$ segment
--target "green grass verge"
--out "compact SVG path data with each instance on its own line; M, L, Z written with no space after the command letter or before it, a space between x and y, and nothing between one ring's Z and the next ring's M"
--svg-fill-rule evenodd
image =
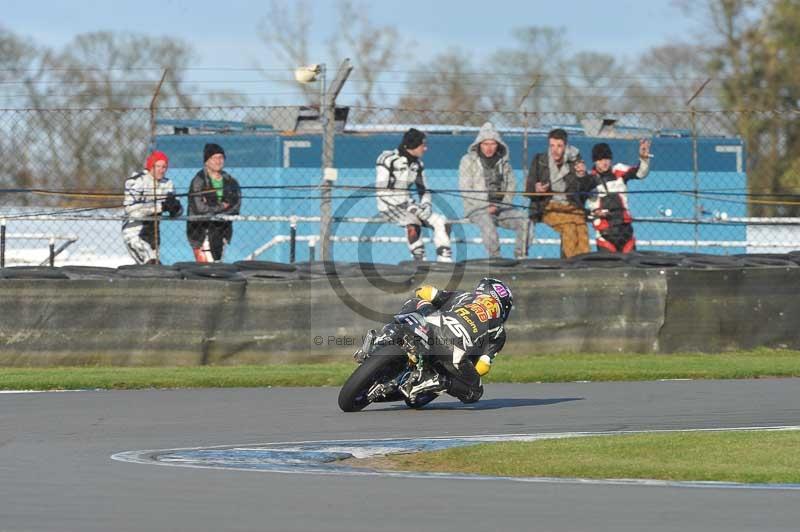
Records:
M260 387L273 386L324 386L341 385L353 370L354 364L337 363L333 364L313 364L250 366L151 367L70 367L48 368L0 368L0 390L107 389L184 388Z
M777 432L773 431L753 432L713 432L661 433L585 437L531 442L494 443L407 455L389 456L387 460L393 469L444 472L502 476L613 479L657 479L679 481L716 481L750 483L800 483L800 458L797 451L800 445L800 431Z
M659 355L623 354L570 354L523 356L499 356L485 382L515 382L630 381L683 378L702 379L734 379L768 377L800 377L800 351L762 349L753 351L718 354L681 354ZM0 368L0 390L96 389L184 388L219 387L307 386L340 386L356 367L350 360L344 362L309 364L278 364L258 366L146 367L122 367Z

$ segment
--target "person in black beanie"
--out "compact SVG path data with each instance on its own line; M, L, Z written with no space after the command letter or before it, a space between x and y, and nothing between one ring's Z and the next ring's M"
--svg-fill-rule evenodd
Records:
M222 260L225 246L232 241L233 225L232 221L203 219L192 220L193 215L208 217L219 214L234 215L239 214L241 205L241 191L238 182L223 169L225 162L225 153L223 148L215 143L207 143L203 150L204 167L193 178L190 185L188 199L188 212L190 219L187 223L187 237L197 262L213 262Z
M451 244L447 219L442 214L433 212L431 193L428 189L421 158L427 149L426 135L415 128L411 128L404 133L399 148L382 152L376 162L376 192L378 209L383 218L388 221L406 228L409 249L415 261L425 260L425 251L420 228L427 227L434 231L433 240L436 247L437 262L452 262ZM415 186L419 197L419 202L415 201L410 192L411 186Z
M605 251L615 253L628 253L636 250L632 219L628 206L627 182L632 179L643 179L649 174L650 140L640 140L639 149L640 164L636 167L618 163L612 166L613 153L610 146L606 143L595 144L592 149L593 169L591 173L592 185L591 195L586 206L593 217L592 223L597 232L596 243L598 251Z

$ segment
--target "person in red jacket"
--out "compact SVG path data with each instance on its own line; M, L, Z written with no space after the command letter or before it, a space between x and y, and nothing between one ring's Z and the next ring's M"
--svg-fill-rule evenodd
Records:
M592 149L592 157L594 165L591 175L593 188L587 204L590 214L594 217L593 225L597 233L596 242L598 251L605 251L615 253L628 253L635 250L636 244L632 224L633 220L628 207L627 182L632 179L643 179L649 174L650 140L641 140L639 148L639 166L630 166L619 163L612 166L613 155L610 146L606 143L595 144Z

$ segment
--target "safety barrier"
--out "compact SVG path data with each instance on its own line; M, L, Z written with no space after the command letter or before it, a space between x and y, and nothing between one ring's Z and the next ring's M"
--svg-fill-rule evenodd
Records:
M258 363L344 359L359 345L362 334L396 311L415 286L426 282L449 288L468 289L487 273L508 281L515 293L515 309L508 323L509 340L504 354L575 352L634 352L667 353L679 351L715 352L761 346L800 348L795 318L800 311L800 254L729 256L685 254L639 253L627 256L591 254L565 261L554 259L488 259L451 265L431 263L369 264L311 262L291 264L247 260L232 264L153 266L34 268L16 267L0 269L0 365L178 365Z

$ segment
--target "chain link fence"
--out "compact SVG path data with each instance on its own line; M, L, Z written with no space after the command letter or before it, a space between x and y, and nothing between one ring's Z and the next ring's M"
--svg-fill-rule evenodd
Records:
M203 167L203 148L208 143L218 143L225 151L225 169L241 186L241 209L237 215L221 217L233 223L233 233L222 261L263 260L283 262L317 260L323 257L321 237L326 213L330 212L330 260L393 263L410 260L406 229L380 218L376 198L376 160L383 151L395 149L408 127L426 131L428 150L423 159L434 211L448 219L454 261L487 257L479 229L464 218L464 191L459 189L459 164L484 122L491 121L503 136L515 177L517 195L503 201L525 219L531 196L524 194L525 180L533 155L547 150L547 132L561 126L591 167L591 147L600 141L610 144L616 162L637 164L639 139L651 139L653 157L648 178L629 182L629 199L639 250L728 254L767 252L780 253L800 248L796 169L791 156L800 147L794 131L770 126L787 117L775 111L638 113L607 115L602 113L450 112L355 107L335 109L333 134L325 134L318 108L274 107L161 108L154 117L149 109L0 110L0 148L4 163L0 172L0 257L4 266L42 264L113 266L134 263L122 238L124 183L131 174L141 170L148 153L157 148L169 156L168 176L184 209L182 216L157 218L159 258L165 264L195 260L186 235L190 181ZM541 222L530 229L528 254L532 257L559 257L559 236ZM500 228L501 256L514 256L514 232ZM437 256L431 233L422 229L429 261ZM333 156L333 167L324 170L324 160Z

